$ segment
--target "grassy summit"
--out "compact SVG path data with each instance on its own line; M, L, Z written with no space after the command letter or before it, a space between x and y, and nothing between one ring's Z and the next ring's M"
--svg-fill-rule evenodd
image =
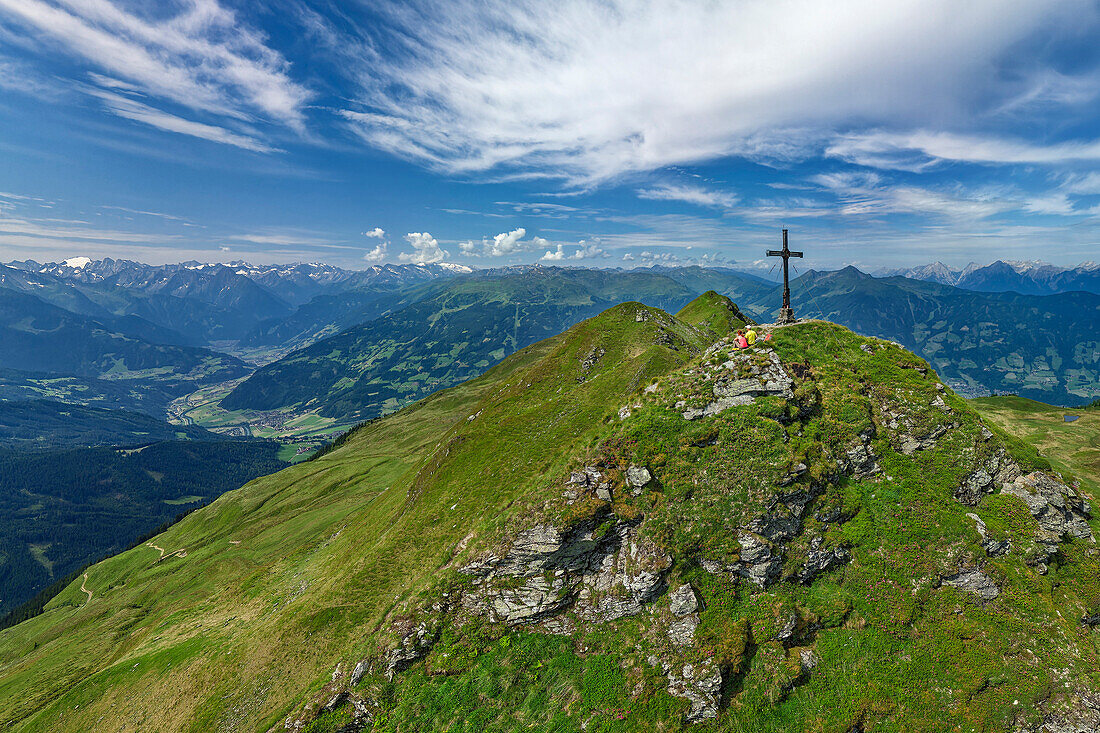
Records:
M315 732L353 724L384 731L443 730L643 731L684 729L713 715L718 730L1009 730L1090 715L1083 700L1100 688L1097 632L1080 620L1100 611L1100 562L1085 506L1073 490L1058 483L1036 451L988 425L911 353L822 322L777 329L773 341L743 353L731 348L716 324L731 324L728 301L711 297L684 308L691 324L637 303L625 303L508 358L481 377L435 395L356 432L339 449L228 494L143 546L97 565L53 601L44 614L0 634L0 724L19 730L282 730L288 718Z

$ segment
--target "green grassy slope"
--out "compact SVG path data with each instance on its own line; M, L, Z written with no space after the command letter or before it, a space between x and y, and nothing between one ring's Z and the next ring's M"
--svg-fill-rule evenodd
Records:
M45 614L0 634L0 723L21 730L281 730L287 715L309 721L309 731L334 730L353 717L350 702L316 719L312 712L341 689L362 700L376 730L670 731L683 729L687 702L671 694L662 664L722 670L718 730L1012 730L1100 688L1100 663L1095 634L1077 620L1100 607L1100 566L1093 542L1066 541L1041 575L1033 557L1035 524L1019 498L993 493L971 508L955 501L954 487L1003 447L1026 472L1045 465L1033 450L997 431L985 437L977 414L910 353L828 324L811 323L777 330L770 344L744 354L721 342L700 353L714 337L640 304L623 304L556 337L521 350L479 378L442 392L358 431L335 451L229 493L153 540L169 557L142 546L97 565L53 601ZM565 626L508 626L475 610L487 587L459 569L474 559L509 556L522 533L537 524L590 529L593 543L626 532L621 558L669 558L652 566L663 580L638 613L605 622L588 620L577 597L551 618ZM784 522L801 496L810 498L798 528L782 544L779 577L762 589L729 575L754 554L745 527ZM693 419L682 416L708 404L715 374L749 380L777 358L792 379L790 397L766 396ZM668 591L690 582L704 603L690 645L671 645ZM391 680L384 674L391 648L422 623L432 648ZM998 597L985 603L945 582L962 568L980 568L999 587ZM801 583L797 576L821 548L843 548L849 559ZM599 466L612 500L564 482L583 466ZM990 533L1013 543L1009 554L987 558L969 512L982 517ZM880 472L854 473L839 462L855 444L875 455ZM655 480L634 494L623 481L630 464L648 466ZM504 578L501 593L560 577L548 569L545 576ZM363 658L370 668L360 684L351 686L348 671ZM615 602L623 590L614 585L585 602Z
M28 730L78 729L127 706L121 719L136 729L209 730L215 720L244 717L250 729L275 722L331 671L329 662L364 641L389 609L433 584L433 571L449 561L455 545L474 527L494 516L530 487L525 481L548 470L556 475L612 406L644 382L693 356L704 344L701 335L659 312L626 304L559 337L526 348L478 380L444 392L358 432L340 450L231 492L153 541L170 552L184 547L188 555L157 562L158 552L141 546L89 569L90 601L76 583L52 602L47 613L0 634L0 720L25 720ZM635 320L635 311L652 313L670 324L668 329ZM587 374L581 367L586 355L601 347L606 353ZM652 343L663 332L678 349ZM444 476L437 465L450 456ZM463 460L451 455L461 443Z

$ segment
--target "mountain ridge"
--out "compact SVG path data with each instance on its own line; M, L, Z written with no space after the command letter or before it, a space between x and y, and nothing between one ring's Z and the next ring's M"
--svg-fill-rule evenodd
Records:
M93 567L34 618L0 634L0 718L25 730L81 730L101 718L138 728L361 729L451 728L637 731L684 728L686 720L715 718L718 730L932 730L954 725L1006 731L1036 729L1046 722L1100 724L1086 702L1100 687L1094 632L1082 619L1094 613L1100 574L1087 502L1033 450L989 425L940 382L924 361L900 348L823 322L774 329L772 341L745 352L659 310L627 302L511 356L482 375L361 428L325 455L227 494L153 540L161 548L188 552L159 562L140 547Z

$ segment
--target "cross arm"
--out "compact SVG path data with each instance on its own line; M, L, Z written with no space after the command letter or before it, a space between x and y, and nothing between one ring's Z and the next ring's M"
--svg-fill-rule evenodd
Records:
M798 252L794 251L790 251L788 256L792 257L803 258L804 254L803 252L799 251Z
M782 251L768 250L767 252L767 256L783 256L786 254Z

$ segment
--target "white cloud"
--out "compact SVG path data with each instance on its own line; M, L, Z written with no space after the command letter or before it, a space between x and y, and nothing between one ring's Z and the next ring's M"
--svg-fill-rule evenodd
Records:
M961 4L952 0L863 0L762 2L638 2L631 0L540 2L533 0L458 1L451 3L410 2L392 8L387 16L393 40L405 44L401 52L368 49L359 69L362 110L343 113L352 127L368 144L449 172L558 177L585 185L629 173L735 154L765 161L803 157L853 120L885 129L966 126L979 116L1052 82L1025 72L1045 59L1018 55L1018 45L1040 36L1054 47L1056 37L1096 27L1097 11L1091 0L993 0ZM1080 95L1058 96L1063 104Z
M812 176L810 180L836 195L841 202L837 212L846 216L877 216L900 213L923 214L958 219L986 218L1016 208L1020 205L996 191L980 192L958 190L944 191L908 185L888 185L879 174L871 172L847 172Z
M149 125L165 131L173 132L233 146L255 152L274 153L275 149L252 137L235 133L224 128L181 118L155 109L131 99L117 94L100 90L90 90L91 94L103 100L106 107L118 116Z
M385 231L379 227L375 227L375 228L367 232L363 232L363 236L370 237L368 238L385 239Z
M526 229L521 227L511 231L498 234L494 236L492 243L487 249L486 254L490 256L502 256L510 254L521 249L521 241L526 234Z
M631 262L635 260L635 258L632 254L628 252L623 255L622 260L625 262Z
M192 109L246 121L258 117L277 122L299 131L304 131L304 106L312 94L290 78L288 61L266 44L264 36L242 23L234 12L219 5L217 0L184 0L177 5L153 4L123 6L107 0L0 0L0 13L19 22L40 39L52 39L48 53L59 51L80 58L117 79L98 74L89 75L93 82L107 88L133 90Z
M472 257L501 257L521 252L534 251L550 246L550 242L542 237L534 237L530 239L525 239L527 232L525 228L521 227L509 231L500 233L493 236L491 240L487 238L483 238L480 243L472 240L468 240L460 243L459 248L461 254Z
M157 212L130 208L118 206L105 205L100 207L100 209L124 212L126 213L152 217L162 219L166 221L173 221L191 224L188 220L183 217Z
M1073 204L1065 193L1054 192L1047 194L1033 197L1024 201L1023 208L1030 213L1053 215L1070 215L1075 214Z
M663 184L649 189L641 189L636 192L639 197L643 199L685 202L704 207L714 208L727 212L732 211L739 202L739 197L735 193L712 190L696 185L670 184Z
M410 262L421 265L442 262L450 255L441 249L436 239L429 233L412 232L405 235L405 239L411 246L413 250L411 253L403 252L398 255L398 259L404 262Z
M940 161L955 161L984 164L1058 164L1070 162L1100 160L1100 140L1064 142L1042 145L1021 140L989 136L967 135L921 130L904 134L876 131L846 135L836 139L825 149L827 155L865 166L910 171L921 171Z
M600 257L606 257L607 255L603 249L598 246L599 239L590 243L585 240L578 241L579 247L571 256L574 259L592 259Z
M364 254L363 259L369 263L376 264L384 262L388 253L388 246L386 242L381 242L371 250Z
M540 261L563 261L566 257L564 250L563 245L558 243L555 250L547 250L544 255L540 257Z

